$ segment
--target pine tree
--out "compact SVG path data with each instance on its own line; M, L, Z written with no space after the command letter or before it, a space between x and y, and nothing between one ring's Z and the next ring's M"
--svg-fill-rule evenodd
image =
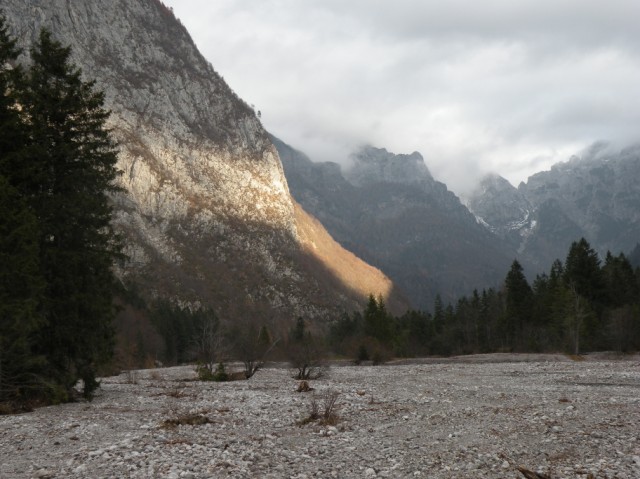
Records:
M600 261L597 254L586 240L583 238L577 242L573 242L571 246L565 262L564 277L566 284L574 287L577 293L585 298L590 302L600 302L604 299L605 289L605 281L603 273L600 266Z
M37 332L42 324L42 318L38 310L40 295L43 284L39 269L38 254L38 230L36 218L28 208L16 189L11 186L4 176L0 175L0 402L25 400L41 389L43 380L40 370L44 360L33 352Z
M364 319L364 326L366 334L376 339L382 343L388 345L392 344L394 337L394 326L392 316L388 313L382 296L376 298L372 293L369 297L368 302L363 315Z
M574 330L574 349L578 349L576 343L582 349L588 349L604 347L603 322L604 308L606 304L606 285L604 273L600 265L600 260L597 254L583 237L579 242L573 242L566 259L563 279L573 298L573 310L570 329Z
M49 31L43 30L31 52L32 64L26 75L20 98L30 139L24 160L31 166L31 174L21 187L39 222L40 267L46 283L43 305L43 311L47 322L39 339L39 352L47 357L50 375L64 388L69 388L80 378L84 380L84 394L89 397L97 385L95 375L97 366L109 358L113 348L113 332L112 328L114 280L112 266L119 254L118 240L110 225L112 210L107 196L118 189L113 185L117 175L115 145L105 125L109 113L103 109L104 94L94 91L95 83L82 81L80 70L70 63L70 49L53 40Z
M524 275L522 267L518 261L514 260L505 280L506 300L506 309L505 322L507 338L507 344L514 346L521 346L523 339L523 331L525 327L530 321L531 317L532 299L532 290Z
M43 284L39 268L38 229L37 219L14 184L19 183L24 171L19 160L24 148L26 138L19 111L16 90L21 81L23 71L18 67L9 67L18 57L15 41L9 35L5 18L0 15L0 402L25 400L42 386L42 378L39 372L43 359L33 353L35 335L42 322L38 307Z
M635 278L635 274L632 265L625 255L621 252L618 256L614 256L608 251L602 271L606 285L606 301L608 306L614 308L632 304L638 301L639 290Z

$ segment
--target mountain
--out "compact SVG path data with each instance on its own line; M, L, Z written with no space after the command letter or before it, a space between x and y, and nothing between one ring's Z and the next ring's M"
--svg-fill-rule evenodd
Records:
M477 288L496 286L503 280L515 253L477 222L475 218L452 192L442 183L433 178L420 154L399 155L367 145L351 156L351 166L343 171L340 165L331 162L315 163L302 153L276 138L272 137L283 163L285 173L292 194L303 207L317 217L337 241L386 273L408 297L414 306L424 309L430 309L437 294L450 301Z
M536 265L537 271L547 270L555 259L564 259L572 242L584 237L603 256L609 249L612 253L631 252L640 240L640 147L632 147L613 153L605 144L596 144L580 156L574 156L569 161L554 165L550 170L535 174L516 189L505 180L494 175L484 178L476 191L469 199L468 206L490 230L516 247L521 257Z
M406 302L395 294L391 280L334 243L321 226L292 200L277 151L251 108L237 96L198 51L185 28L162 2L155 0L80 0L2 0L2 7L20 45L27 51L43 26L49 28L57 40L72 47L72 57L87 79L94 79L106 95L106 107L113 112L108 123L120 145L119 167L123 172L119 182L126 192L113 198L116 211L114 223L126 239L126 252L131 260L118 271L123 280L141 284L148 297L165 297L185 306L210 305L225 319L255 316L274 320L301 316L312 319L330 319L343 311L360 307L368 293L384 294L395 308L406 307Z

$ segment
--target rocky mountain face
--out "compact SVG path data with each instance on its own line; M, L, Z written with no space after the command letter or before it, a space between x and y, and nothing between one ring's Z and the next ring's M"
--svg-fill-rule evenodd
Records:
M564 259L571 243L583 237L603 256L608 249L615 254L621 252L630 253L640 240L640 146L613 153L603 145L596 145L583 155L555 165L548 171L537 173L516 189L502 178L493 176L485 178L469 201L469 208L496 234L516 246L520 255L536 265L538 271L547 270L554 259Z
M503 245L491 232L487 231L447 187L433 178L419 153L396 155L383 149L364 147L352 156L352 166L343 172L338 163L314 163L305 155L273 137L280 155L291 192L298 202L320 220L335 239L367 261L381 269L406 293L414 306L423 309L430 309L437 293L447 301L478 288L499 285L516 253Z
M125 236L130 260L121 272L123 277L137 280L151 296L167 297L184 304L210 304L224 319L257 315L269 318L329 318L343 310L357 307L369 291L387 296L399 306L407 304L393 296L393 285L383 274L330 242L322 228L292 200L277 152L252 109L237 96L198 51L188 33L167 7L157 0L2 0L0 5L26 53L42 27L47 27L63 45L71 45L73 58L87 79L96 79L98 88L106 92L106 107L112 111L110 126L120 145L119 167L125 193L115 198L117 227ZM366 277L366 291L355 278ZM349 263L349 271L342 271L339 264Z

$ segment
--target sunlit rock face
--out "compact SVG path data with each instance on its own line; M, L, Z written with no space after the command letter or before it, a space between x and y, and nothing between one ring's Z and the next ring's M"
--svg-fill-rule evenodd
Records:
M115 224L126 237L129 260L121 275L136 279L153 295L169 297L186 303L214 305L222 316L233 317L260 314L276 318L302 316L321 319L358 305L362 295L347 292L339 280L317 280L316 262L304 260L306 254L299 237L293 205L278 154L253 110L240 99L199 53L189 35L170 10L157 0L2 0L2 5L13 31L26 52L42 27L47 27L62 44L72 46L72 57L87 79L96 79L97 87L106 93L106 106L113 112L108 123L120 145L119 166L124 193L114 199L116 210Z

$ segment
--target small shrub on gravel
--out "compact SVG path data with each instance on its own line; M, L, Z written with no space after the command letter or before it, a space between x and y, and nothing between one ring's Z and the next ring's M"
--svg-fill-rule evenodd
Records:
M369 354L367 347L363 344L361 344L358 350L357 356L355 362L358 365L365 361L367 361L370 359Z
M139 376L138 371L134 369L130 369L125 372L126 383L131 384L138 384Z
M303 380L299 383L297 390L297 392L307 392L312 391L315 389L311 387L310 386L308 382L309 381Z
M188 395L183 389L187 386L183 383L182 383L170 389L166 394L168 396L175 398L182 398Z
M318 420L320 425L335 425L338 421L338 417L336 411L336 405L339 394L337 391L332 390L328 390L323 393L321 397L314 395L311 400L308 407L308 415L297 423L302 426Z
M383 355L378 351L376 351L373 356L372 361L373 361L373 365L379 365L385 362Z
M206 364L199 363L196 367L196 373L200 381L217 381L215 382L229 381L229 376L225 368L224 363L218 363L214 372L210 367Z
M209 418L201 414L187 414L176 418L164 420L161 426L166 429L171 429L181 425L190 425L194 426L207 424L211 422Z
M567 354L567 357L572 360L575 361L585 361L586 358L585 357L581 355L571 354Z

